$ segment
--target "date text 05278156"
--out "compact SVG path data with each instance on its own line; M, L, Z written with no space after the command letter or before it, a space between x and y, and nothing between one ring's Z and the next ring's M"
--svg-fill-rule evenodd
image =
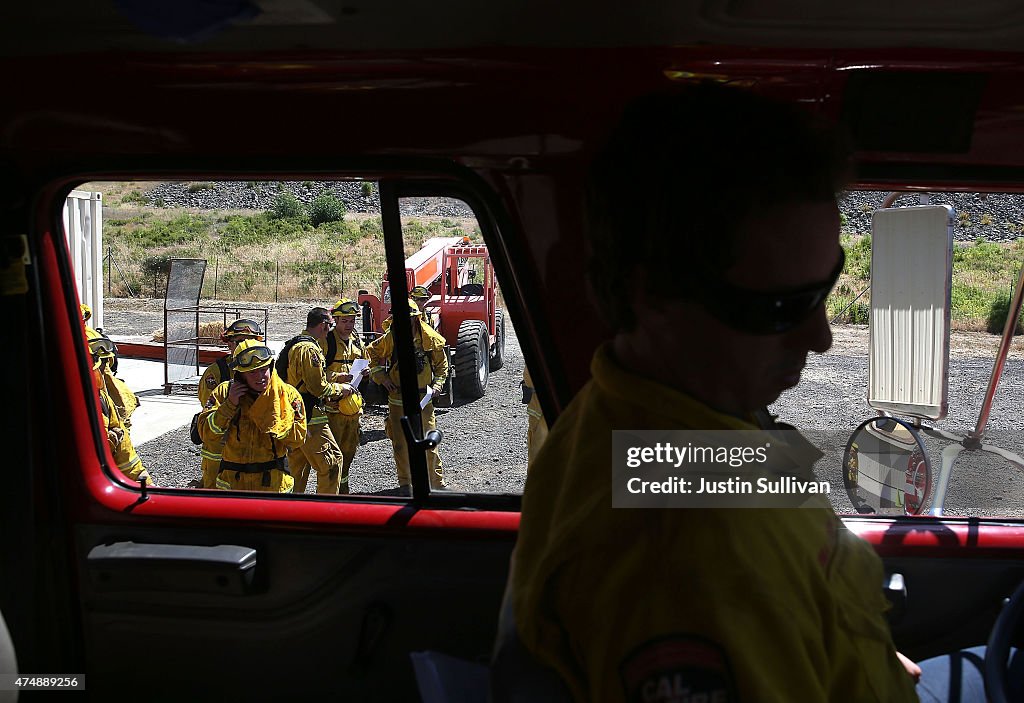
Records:
M0 691L33 690L85 690L85 676L81 674L70 674L22 675L0 674Z

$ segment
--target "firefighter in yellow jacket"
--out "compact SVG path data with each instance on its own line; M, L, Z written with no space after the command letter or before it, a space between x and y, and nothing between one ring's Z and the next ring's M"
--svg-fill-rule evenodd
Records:
M237 319L230 324L221 335L221 339L228 347L229 353L206 368L199 382L198 395L201 406L205 408L211 394L220 384L231 379L230 361L235 350L242 341L248 339L264 341L263 330L257 322L247 319ZM221 448L219 443L209 446L204 443L201 450L201 468L202 472L201 487L208 489L216 488L216 479L220 470Z
M222 445L222 458L215 486L222 489L290 493L295 485L288 466L288 452L303 445L306 435L306 418L300 393L277 376L273 366L274 356L272 350L255 340L244 340L236 348L233 358L234 379L221 383L211 394L198 422L199 432L206 446Z
M103 375L103 385L110 399L117 410L123 426L127 429L131 427L131 416L140 404L138 397L130 390L126 383L115 375L117 368L117 347L113 344L113 351L110 357L104 357L101 364ZM86 304L80 304L80 310L87 337L90 340L98 336L106 336L90 326L88 322L92 317L91 308Z
M351 384L328 381L325 356L320 345L335 326L330 311L319 306L308 313L306 328L288 351L288 382L301 393L306 408L308 429L304 445L292 451L290 457L296 482L296 492L305 492L311 466L317 472L317 494L338 495L344 458L328 422L325 406L328 402L344 400L355 392Z
M388 390L389 413L386 424L386 434L392 440L399 487L412 486L407 444L400 422L403 412L398 367L392 326L390 330L367 348L371 362L371 378ZM427 324L423 323L418 309L414 308L410 312L410 316L417 368L417 384L419 397L423 397L429 388L432 396L440 394L450 370L444 349L446 340ZM427 449L426 456L431 488L444 488L442 461L436 448ZM433 402L428 402L422 411L422 427L424 433L436 427Z
M358 359L367 359L366 352L354 329L356 318L360 308L357 302L347 299L340 299L332 308L331 312L335 326L320 345L325 357L329 381L355 385L351 371L353 362ZM357 390L339 401L328 401L324 406L331 431L343 455L343 461L339 484L339 494L349 494L349 471L360 442L360 424L363 402L361 394ZM368 368L362 374L368 377Z
M133 481L139 481L144 478L152 485L152 480L143 465L131 441L129 431L105 385L107 373L103 370L114 357L114 344L110 339L91 328L86 328L87 337L93 364L93 371L98 390L105 431L112 455L117 467L125 476Z

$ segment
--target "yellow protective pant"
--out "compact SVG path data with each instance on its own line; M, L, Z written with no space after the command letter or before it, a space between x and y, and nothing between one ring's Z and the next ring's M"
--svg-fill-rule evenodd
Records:
M326 494L335 495L339 492L340 474L343 461L342 453L325 417L322 414L311 419L307 427L307 434L303 446L289 453L290 470L295 480L295 492L305 494L311 467L317 472L317 494Z
M201 447L201 487L205 489L213 489L218 488L217 481L221 463L223 446L223 439L212 448L205 442Z
M214 487L219 489L286 493L293 492L294 482L293 477L284 472L277 469L269 470L270 478L270 486L263 486L263 472L247 473L228 470L222 471L216 476Z
M349 484L350 468L359 445L359 430L361 414L348 415L338 412L327 414L329 426L343 456L343 462L341 470L339 485L339 494L346 494L350 493Z
M392 440L396 466L398 482L400 487L411 486L412 482L411 478L410 463L407 444L400 422L403 412L402 405L389 405L389 414L385 425L386 434ZM433 448L426 451L426 460L431 488L444 488L442 461L437 449ZM421 413L424 433L436 428L434 408L431 402Z

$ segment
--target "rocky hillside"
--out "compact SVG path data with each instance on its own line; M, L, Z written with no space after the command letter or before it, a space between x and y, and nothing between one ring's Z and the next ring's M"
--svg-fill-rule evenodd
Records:
M1013 194L957 193L932 193L927 195L931 204L952 205L954 209L954 240L959 241L974 241L981 237L994 242L1009 242L1024 236L1024 195ZM872 211L880 207L888 193L871 191L851 191L844 194L840 201L841 211L845 217L844 231L861 234L870 232ZM908 206L920 204L919 194L907 193L899 196L895 204L899 206Z
M378 213L376 184L357 182L264 182L214 181L209 182L168 182L159 184L148 190L145 196L145 203L152 206L212 209L242 209L269 210L280 192L290 190L300 202L307 204L326 191L343 201L348 213ZM469 208L461 201L444 198L403 198L400 203L402 214L412 216L435 216L453 218L474 217Z
M170 182L157 185L146 193L145 200L148 205L210 209L269 209L282 189L290 190L301 202L308 203L326 190L342 200L349 213L376 213L377 209L376 185L357 182L262 182L214 181L210 182ZM1014 194L950 193L934 193L929 196L932 204L952 204L956 213L954 237L957 241L973 241L981 237L991 241L1012 241L1024 235L1024 195ZM871 191L849 191L842 196L840 204L845 220L844 231L861 234L870 231L871 212L880 206L887 193ZM454 218L472 217L470 210L461 201L439 198L432 199L415 198L402 200L402 214L413 216L434 216ZM919 203L919 195L907 193L901 196L897 204L905 206Z

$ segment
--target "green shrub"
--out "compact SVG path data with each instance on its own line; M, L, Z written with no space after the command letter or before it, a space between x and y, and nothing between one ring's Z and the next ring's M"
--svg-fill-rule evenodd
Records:
M359 226L360 234L364 237L382 238L383 234L381 218L379 217L374 217L364 220Z
M186 190L189 194L207 190L214 190L216 186L212 183L206 182L192 182L187 185Z
M285 191L280 193L276 196L270 212L273 217L278 219L293 218L303 218L305 215L302 205L295 195L289 191Z
M317 232L321 233L323 237L321 241L323 246L327 248L333 248L342 243L352 244L359 240L362 236L360 229L354 225L356 224L341 220L324 223L317 228Z
M342 202L332 194L325 192L317 196L309 205L308 212L310 223L315 227L328 222L342 221L345 215L345 208Z
M871 236L867 235L857 238L845 234L841 239L841 243L844 249L846 258L843 272L858 281L867 281L870 276L871 254Z
M158 255L152 255L143 259L141 266L144 274L147 279L157 274L166 275L169 273L170 263L172 256L167 254L162 254Z
M1003 247L996 243L987 241L982 237L978 237L973 245L955 246L953 254L953 260L955 267L958 263L960 268L991 273L999 273L1004 271L1011 255L1010 250Z
M140 191L134 190L122 195L121 202L122 204L133 203L145 204L146 199Z
M992 334L1002 334L1004 330L1009 312L1011 300L1011 296L1004 296L1000 295L992 300L986 322L986 331ZM1013 333L1015 335L1024 334L1024 316L1018 318L1017 324Z
M954 285L951 292L952 318L958 320L986 320L994 296L974 286L968 285Z
M360 192L363 197L371 197L374 193L374 183L367 181L363 181L360 186Z
M303 235L309 228L307 223L303 220L292 218L275 218L269 213L264 212L252 216L240 215L230 216L221 233L220 242L222 246L230 246L260 244L266 244L276 241L294 239Z
M161 246L168 246L194 242L208 236L212 218L207 216L186 213L165 221L157 221L140 227L126 234L145 248Z

